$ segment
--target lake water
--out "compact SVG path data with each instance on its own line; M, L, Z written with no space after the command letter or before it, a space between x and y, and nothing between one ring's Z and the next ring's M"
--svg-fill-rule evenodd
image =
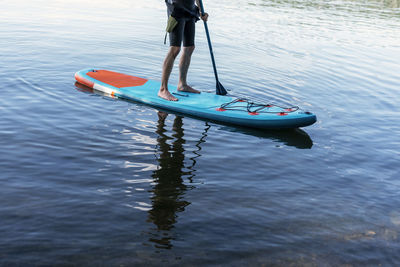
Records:
M163 1L149 0L84 1L72 0L3 0L0 21L0 266L53 265L104 266L159 265L302 266L395 266L400 264L400 4L398 0L366 1L330 1L204 0L205 9L210 14L209 27L221 83L233 94L240 94L275 103L291 103L316 114L319 122L309 127L291 131L261 131L224 125L162 112L150 107L98 95L74 84L74 72L84 68L103 68L160 80L161 65L169 46L163 44L166 11ZM197 25L196 48L189 73L189 83L200 91L215 90L215 82L202 22ZM177 65L171 76L171 84L177 84Z

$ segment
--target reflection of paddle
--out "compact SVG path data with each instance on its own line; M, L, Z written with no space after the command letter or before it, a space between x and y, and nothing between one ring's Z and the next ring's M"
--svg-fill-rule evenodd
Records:
M208 29L207 22L206 21L202 21L204 22L205 30L207 38L209 48L212 62L215 76L216 80L216 94L219 95L225 95L228 93L219 81L216 66L212 48L210 37ZM204 10L202 0L199 0L200 6L201 15L205 14Z

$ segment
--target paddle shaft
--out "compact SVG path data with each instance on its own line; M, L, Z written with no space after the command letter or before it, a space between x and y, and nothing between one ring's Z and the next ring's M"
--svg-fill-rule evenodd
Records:
M217 94L220 95L226 95L227 93L223 86L220 83L218 77L218 75L215 62L212 46L210 37L207 22L203 20L208 43L208 44L212 62L214 72L217 86L216 91ZM203 5L202 0L199 0L201 16L205 14Z

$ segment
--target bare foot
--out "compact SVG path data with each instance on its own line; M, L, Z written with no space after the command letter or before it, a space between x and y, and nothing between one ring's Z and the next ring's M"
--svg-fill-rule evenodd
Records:
M185 92L195 93L200 94L201 92L187 85L183 86L178 86L178 91Z
M166 100L171 101L178 101L178 98L174 97L168 90L164 89L161 88L159 92L158 91L158 96Z

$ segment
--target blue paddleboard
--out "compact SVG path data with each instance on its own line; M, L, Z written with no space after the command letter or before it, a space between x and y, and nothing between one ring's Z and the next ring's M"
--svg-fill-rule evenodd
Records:
M223 96L212 93L204 92L200 94L181 92L177 91L176 86L169 86L169 89L180 101L168 101L157 96L160 86L160 82L120 73L107 70L84 69L75 73L75 78L79 83L112 96L142 103L161 109L168 110L201 118L225 123L254 128L267 129L297 128L311 125L316 122L316 115L309 112L303 111L297 107L293 107L287 108L269 104L261 104L255 103L245 98L237 98L229 95Z

